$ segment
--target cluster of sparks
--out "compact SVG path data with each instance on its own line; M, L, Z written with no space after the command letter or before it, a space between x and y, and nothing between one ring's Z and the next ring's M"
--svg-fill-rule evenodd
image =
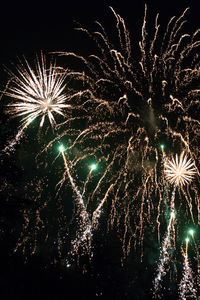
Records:
M166 178L171 184L175 184L177 186L181 186L187 183L190 183L193 178L195 173L196 173L196 169L194 165L194 163L191 159L187 159L187 156L182 152L179 158L177 154L176 155L176 159L172 158L172 160L168 160L165 164L165 168L164 170Z
M71 52L61 52L57 54L82 63L82 70L71 67L71 71L66 71L51 64L47 69L44 56L37 60L36 73L27 62L17 67L17 75L10 72L11 78L5 94L15 100L8 105L9 111L12 115L22 117L22 131L30 125L34 119L40 117L40 127L44 126L46 116L57 135L47 143L37 157L37 161L57 144L61 143L56 161L62 156L63 162L63 174L56 186L59 195L64 189L66 180L70 183L74 196L75 208L74 212L77 216L78 224L75 236L71 243L71 249L68 254L72 256L85 255L92 257L92 238L100 223L102 212L106 213L106 228L116 230L120 236L123 253L123 262L132 249L140 248L142 258L147 228L157 233L158 241L162 238L163 230L163 216L169 206L171 212L167 228L161 247L156 276L154 280L154 295L159 294L162 280L170 263L172 249L176 250L176 228L179 223L177 215L180 207L188 223L192 222L196 226L200 221L200 199L198 187L199 181L199 162L200 152L199 148L200 124L198 110L200 106L200 92L198 85L200 70L198 30L192 35L180 33L185 22L184 18L187 8L179 18L173 17L169 22L161 42L161 46L157 46L159 33L158 14L156 17L153 38L149 40L146 25L146 16L147 12L146 7L141 39L139 43L140 59L134 60L130 38L124 20L112 10L116 20L116 28L118 39L117 45L112 44L103 26L97 22L99 29L93 33L83 28L76 28L92 37L101 52L99 56L93 54L86 58ZM186 299L186 293L190 293L194 299L196 291L193 286L193 279L186 248L184 255L183 276L179 286L180 299ZM22 235L16 249L18 249L28 240ZM57 113L65 119L56 125L55 119ZM66 79L73 83L66 95ZM172 145L164 150L164 145L159 146L163 141ZM38 209L37 219L44 225ZM44 202L41 210L49 205ZM63 243L59 242L59 254ZM4 150L8 151L13 141ZM89 165L88 171L82 171ZM18 134L14 140L19 141ZM26 212L25 220L29 219ZM79 86L78 90L73 86Z
M15 116L23 116L22 122L25 126L31 120L33 121L36 117L41 117L40 126L41 128L43 126L46 116L47 116L51 125L53 126L55 122L55 118L54 114L59 114L64 116L63 109L70 107L66 102L66 94L63 92L66 86L65 81L66 76L65 72L59 71L61 72L57 72L55 63L50 62L49 68L47 68L45 58L43 54L41 54L41 64L39 59L37 59L35 71L34 71L25 59L25 65L19 65L16 70L17 70L17 74L10 73L11 77L11 82L7 91L6 94L13 99L17 100L17 102L12 103L9 105L11 114L15 114Z
M40 123L40 127L44 126L45 117L47 117L52 127L55 125L55 114L65 116L63 109L70 108L70 104L66 104L66 85L65 81L66 77L66 73L61 70L57 70L55 62L50 62L48 69L45 56L41 53L41 59L37 58L34 70L29 64L25 58L25 64L19 64L16 69L15 73L9 70L8 71L10 78L8 87L5 92L6 95L14 100L8 106L8 112L16 117L18 116L22 117L21 121L22 125L15 138L5 147L4 152L6 152L13 149L15 145L19 142L23 135L24 130L29 126L29 124L37 118L41 117Z

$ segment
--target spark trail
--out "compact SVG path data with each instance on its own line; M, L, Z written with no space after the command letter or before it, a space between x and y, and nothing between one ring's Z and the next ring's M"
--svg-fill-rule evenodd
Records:
M20 129L19 130L14 139L9 142L2 151L2 153L10 154L10 152L13 152L15 148L15 147L21 140L24 134L25 129L27 128L32 121L31 118L29 118L24 126Z
M80 251L80 248L83 254L87 254L90 258L92 255L91 249L92 235L92 227L90 219L85 206L83 198L74 181L71 175L70 171L65 154L65 150L63 145L60 145L60 152L61 152L65 167L66 172L72 188L76 196L75 195L75 200L78 212L80 219L79 223L79 227L77 231L75 240L73 240L71 244L72 245L72 249L69 254L73 257L78 255L78 251ZM64 181L66 177L64 177L62 181Z
M84 203L84 194L86 190L87 184L88 183L93 171L97 168L96 164L91 164L89 174L83 188L82 194L77 187L71 174L68 162L65 154L65 150L62 144L59 149L62 155L65 167L66 172L72 188L76 196L75 201L77 209L77 218L79 219L78 224L78 228L76 232L76 238L71 242L72 248L70 255L75 258L81 251L82 255L87 255L91 259L93 255L92 250L92 241L93 231L97 228L99 219L101 215L103 205L106 201L109 194L113 187L113 185L110 186L106 192L103 198L100 202L96 209L89 215L87 211L87 203ZM58 183L63 185L65 178L65 173L62 180Z
M186 246L185 253L182 248L182 250L184 261L183 272L181 281L179 285L179 296L181 300L187 300L188 298L193 299L197 299L197 291L194 285L194 282L193 273L189 263L188 254L188 248L189 238L187 238L186 241Z
M171 257L171 252L174 246L175 238L175 226L174 228L175 222L174 199L175 197L175 188L174 188L172 196L171 205L171 210L169 222L165 236L161 246L159 263L158 264L157 270L157 274L153 282L154 290L153 292L154 298L160 298L160 292L162 289L162 280L164 276L165 276L167 271L166 268L169 268L169 265Z

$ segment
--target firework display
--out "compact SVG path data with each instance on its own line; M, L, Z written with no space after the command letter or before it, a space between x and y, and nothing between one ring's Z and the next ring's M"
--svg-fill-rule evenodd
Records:
M200 261L197 235L200 218L199 168L200 156L200 121L199 117L200 103L199 79L200 75L200 29L190 35L183 32L187 9L178 17L171 18L164 33L161 35L158 14L155 19L154 31L149 34L147 23L147 9L146 6L137 55L134 55L134 48L139 43L132 40L123 18L111 8L116 25L112 34L108 34L101 23L96 22L97 29L93 32L81 27L75 29L89 36L94 44L95 52L87 56L71 52L57 52L58 59L62 58L69 66L67 70L52 63L47 67L44 54L36 63L34 70L27 61L16 68L16 73L10 72L10 79L4 95L9 98L8 113L21 118L22 123L16 136L2 151L7 153L19 141L25 129L31 128L36 118L40 120L39 127L44 127L44 132L37 142L40 148L33 158L38 174L26 182L25 190L33 206L23 210L24 223L14 251L22 251L26 258L39 252L38 240L49 245L54 244L57 259L66 267L70 267L73 263L80 263L82 257L87 257L91 264L94 251L93 238L100 229L105 235L112 230L116 231L122 247L122 264L126 263L127 256L137 252L138 260L144 257L146 237L151 233L157 241L158 255L153 282L153 297L161 298L164 285L164 278L168 276L172 281L176 280L180 299L195 298L199 291L200 273ZM181 267L177 270L174 262L178 256L183 258ZM52 222L54 222L54 239L49 233ZM71 194L72 202L70 209L66 193ZM188 235L192 237L191 243L194 247L190 249ZM45 136L48 126L52 131ZM51 218L49 210L53 212ZM187 229L192 225L193 229ZM34 187L35 192L31 194Z

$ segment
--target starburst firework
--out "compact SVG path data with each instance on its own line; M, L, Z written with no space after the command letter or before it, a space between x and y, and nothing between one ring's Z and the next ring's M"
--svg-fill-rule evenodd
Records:
M189 160L188 158L184 151L183 151L180 156L179 158L177 154L176 154L175 158L172 158L172 160L167 160L164 165L164 170L166 178L169 182L176 185L177 186L182 186L191 182L196 172L196 169L194 163L191 158Z
M10 71L9 72L11 78L6 95L18 101L17 102L9 104L9 113L13 114L16 116L23 116L22 121L23 125L28 125L31 121L40 116L41 117L40 126L42 127L47 116L52 127L55 122L54 114L58 114L64 116L63 110L71 105L66 104L66 95L64 91L66 87L65 81L66 77L66 72L61 72L56 66L55 62L50 62L49 67L47 67L45 56L41 53L41 62L37 57L35 71L30 65L25 58L25 64L18 65L16 69L16 74Z

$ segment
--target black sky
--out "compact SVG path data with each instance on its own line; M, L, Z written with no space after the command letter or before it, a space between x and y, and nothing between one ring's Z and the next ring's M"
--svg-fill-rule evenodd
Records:
M4 1L1 3L0 32L1 47L0 52L0 62L6 63L9 60L13 60L15 56L30 55L41 50L46 51L62 51L71 49L72 45L80 48L87 47L82 40L75 37L73 30L75 20L83 25L92 27L95 20L99 20L107 26L111 28L114 24L108 7L111 6L126 20L129 30L134 33L140 30L140 26L142 21L144 9L144 4L147 3L148 7L148 13L150 17L154 18L156 13L160 12L160 23L166 23L169 18L174 15L178 15L187 7L191 8L188 15L189 26L193 29L197 28L199 24L199 5L197 0L181 0L175 1L171 0L165 1L150 0L146 1L135 0L90 0L80 1L82 0L70 1L26 1L25 4L21 1Z

